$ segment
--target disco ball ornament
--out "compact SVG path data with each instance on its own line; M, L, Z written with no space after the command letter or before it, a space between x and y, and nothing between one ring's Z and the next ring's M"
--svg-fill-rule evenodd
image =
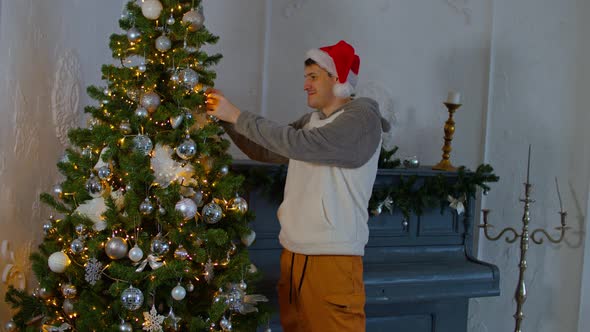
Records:
M127 32L127 38L130 42L135 43L140 41L142 36L140 30L135 27L131 27Z
M121 295L121 300L124 308L133 311L139 309L142 305L144 300L144 296L142 292L138 289L131 286L123 291Z
M181 71L179 75L180 82L181 82L187 87L192 89L199 82L198 77L198 73L192 69L190 68L186 68Z
M143 252L141 248L136 244L135 244L133 248L129 250L128 256L131 261L135 262L139 262L143 257Z
M143 16L151 20L155 20L158 19L163 8L162 4L157 0L146 0L142 3L141 8Z
M184 261L185 260L189 257L188 251L181 245L175 250L174 254L174 258L178 260Z
M48 265L51 271L55 272L56 273L63 273L67 267L68 267L71 262L69 258L64 252L58 251L59 252L55 252L49 256L48 261Z
M178 285L172 289L171 294L172 298L175 300L179 301L184 299L186 295L186 290L179 282Z
M126 135L132 133L132 129L129 120L124 120L120 123L119 128L119 130L124 134Z
M202 28L205 20L201 7L199 10L195 10L194 8L184 14L182 19L182 23L187 26L187 29L192 32L196 31Z
M139 209L140 213L144 215L149 215L153 213L155 209L153 205L150 200L146 197L144 201L140 204Z
M248 204L246 200L243 198L238 196L234 198L233 198L230 203L230 209L238 212L243 213L247 212L248 208Z
M62 294L64 297L65 298L70 298L68 299L74 298L77 294L77 290L75 286L71 284L67 283L63 284L62 283L61 290Z
M148 155L152 150L153 148L153 144L150 138L144 135L137 135L133 140L133 146L135 151L140 153L144 155Z
M120 237L113 237L107 241L105 247L105 251L108 257L114 260L120 259L126 256L128 249L128 245L126 240Z
M154 112L157 109L161 102L160 98L158 94L154 92L146 92L141 98L141 105L150 113Z
M179 145L176 149L176 154L181 158L184 160L188 160L194 157L197 153L197 146L195 142L187 135L185 138Z
M84 248L84 244L83 242L80 238L76 238L78 239L75 239L71 242L70 247L71 251L75 254L81 253L82 252Z
M85 184L85 188L91 197L96 198L102 196L105 190L105 187L100 179L96 177L92 174Z
M181 213L185 221L194 218L198 210L196 203L192 200L188 198L184 198L177 202L175 206L175 210Z
M151 241L150 248L150 250L154 253L158 255L162 255L168 252L169 248L169 244L168 241L159 234Z
M164 34L163 34L156 39L155 44L157 50L161 52L165 52L167 51L171 48L172 44L172 43L169 37Z
M220 221L223 215L223 213L222 208L217 204L212 202L205 205L202 210L202 214L204 219L206 223L213 224L214 224Z
M142 107L139 107L135 110L134 115L140 118L144 118L144 119L148 117L149 113L146 108Z
M97 172L98 176L101 180L106 180L106 181L110 180L112 176L112 172L109 166L103 166L99 168Z

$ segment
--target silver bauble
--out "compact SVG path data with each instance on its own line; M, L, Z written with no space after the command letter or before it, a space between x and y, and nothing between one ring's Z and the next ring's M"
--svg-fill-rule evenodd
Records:
M85 184L85 188L91 197L96 198L101 196L104 192L105 188L101 180L92 174Z
M172 298L175 300L179 301L185 298L186 294L186 291L184 287L179 283L177 286L172 289L171 294Z
M109 181L112 176L112 172L110 168L110 167L105 165L105 166L100 167L97 172L98 176L101 180L105 180Z
M226 165L225 165L221 167L219 171L220 175L224 176L228 174L229 172L229 167Z
M135 262L139 262L143 257L143 252L140 247L136 244L135 243L134 247L129 250L128 256L131 261Z
M63 301L62 308L64 312L65 313L69 315L74 313L75 312L74 303L76 302L71 299L66 299Z
M82 149L81 154L83 157L87 158L91 158L92 156L92 149L87 147L87 148Z
M124 120L120 123L119 128L119 130L124 134L126 135L131 133L132 131L131 125L129 121L130 120Z
M183 116L182 114L174 117L170 117L170 119L169 120L172 127L173 128L175 129L179 127L182 122L184 118L184 114Z
M125 187L125 191L132 191L133 189L134 188L130 185L132 184L127 184Z
M182 23L187 26L188 31L194 31L192 32L199 30L203 25L205 19L203 14L200 8L196 11L194 8L184 14L182 19Z
M122 321L120 325L118 327L118 331L123 332L133 332L133 326L128 322Z
M43 231L46 236L52 229L53 227L53 225L50 221L46 221L42 226Z
M42 287L38 289L38 296L42 299L46 299L50 298L53 295L51 291L44 287Z
M186 137L178 146L176 149L176 154L181 158L184 160L188 160L194 157L197 153L197 146L195 142L189 137Z
M128 245L126 240L120 237L113 237L107 241L105 247L105 251L108 257L114 260L120 259L126 256L128 249Z
M153 144L150 138L144 135L136 135L138 136L134 137L133 142L134 150L145 155L147 155L151 152L153 148Z
M229 320L224 316L220 321L219 325L223 330L224 331L231 331L232 329L232 325L230 320Z
M418 168L420 165L420 163L417 157L415 156L411 156L413 157L407 157L407 158L403 160L403 163L404 167L409 168Z
M180 82L181 82L189 88L193 88L199 82L198 77L198 73L192 69L190 68L186 68L181 71L179 75Z
M158 19L163 8L162 4L157 0L146 0L142 3L141 8L143 16L151 20L155 20Z
M82 224L77 224L75 227L75 232L79 235L81 235L85 230L85 226Z
M147 71L147 65L145 63L141 63L137 68L139 72L144 73Z
M210 224L214 224L220 221L223 215L223 213L222 209L218 204L211 202L204 206L202 210L202 215L205 222Z
M169 244L167 240L159 235L158 235L151 241L150 250L154 253L158 255L162 255L169 251Z
M61 291L64 298L70 298L68 299L74 298L77 294L77 290L75 286L71 284L67 283L61 286Z
M243 198L238 196L238 197L233 198L231 201L230 209L233 210L243 213L247 212L248 208L248 204L246 200Z
M142 107L139 107L135 110L134 115L140 118L147 118L149 114L149 113L146 108Z
M123 304L123 307L129 310L133 311L139 309L142 305L144 300L144 296L142 292L138 289L131 286L123 291L121 295L121 300Z
M192 218L197 214L198 208L195 202L190 199L186 198L184 198L177 202L175 206L175 210L181 213L184 219L184 220L188 220Z
M149 215L154 212L155 209L153 205L149 199L147 198L140 204L139 209L140 213L144 215Z
M103 90L103 94L107 96L111 96L112 95L112 91L107 87Z
M84 247L84 245L83 241L79 238L77 238L72 241L70 245L70 248L73 253L77 254L83 251Z
M5 331L10 332L18 331L17 330L17 326L15 322L11 320L6 323L4 327Z
M174 254L174 258L178 260L184 261L185 260L189 257L188 251L181 245L175 250Z
M139 42L141 39L142 34L141 34L140 30L135 27L131 27L127 32L127 39L131 42Z
M154 112L157 109L161 102L160 98L158 94L154 92L146 92L141 98L141 105L150 113Z
M247 289L247 285L245 281L244 280L240 280L242 281L238 284L238 286L240 289L245 291Z
M378 206L370 212L374 216L379 216L382 212L382 206Z
M159 214L163 216L164 215L166 214L166 211L164 207L160 206L159 205L158 212Z
M55 196L60 197L63 195L63 190L61 184L57 184L52 187L52 192Z
M186 289L189 293L190 292L194 291L194 286L190 281L188 284L187 282Z
M164 34L163 34L156 39L155 44L157 50L161 52L165 52L167 51L171 48L172 44L172 43L169 37Z
M168 25L172 25L176 22L173 16L171 15L166 21L166 22Z
M171 75L170 80L176 83L178 83L180 80L179 74L176 72L175 72Z

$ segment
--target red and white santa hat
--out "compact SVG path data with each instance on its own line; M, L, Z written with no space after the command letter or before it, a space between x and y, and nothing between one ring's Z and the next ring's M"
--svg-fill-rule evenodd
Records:
M307 52L307 57L313 60L321 67L338 78L338 82L334 87L334 94L339 97L349 97L354 91L357 81L360 64L360 57L356 55L353 47L345 41L341 40L337 44L329 46L322 47L318 49L312 49Z

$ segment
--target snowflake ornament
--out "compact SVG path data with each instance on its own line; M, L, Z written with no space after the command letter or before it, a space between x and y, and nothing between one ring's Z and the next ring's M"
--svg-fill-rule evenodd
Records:
M92 285L95 285L97 281L101 280L102 267L103 267L102 263L95 258L93 256L88 262L85 267L85 280Z
M211 259L210 257L204 267L204 278L209 284L214 277L214 266Z
M151 332L161 332L163 331L162 326L162 324L165 318L165 316L159 315L154 305L152 305L150 312L143 312L144 318L145 320L143 324L143 330Z

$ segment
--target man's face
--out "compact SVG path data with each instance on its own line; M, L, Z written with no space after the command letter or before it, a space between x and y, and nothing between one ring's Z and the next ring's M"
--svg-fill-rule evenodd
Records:
M333 92L333 87L337 80L335 76L330 76L328 72L316 64L305 66L304 75L305 80L304 83L304 90L307 94L307 100L308 106L314 109L322 109L328 105L336 98Z

